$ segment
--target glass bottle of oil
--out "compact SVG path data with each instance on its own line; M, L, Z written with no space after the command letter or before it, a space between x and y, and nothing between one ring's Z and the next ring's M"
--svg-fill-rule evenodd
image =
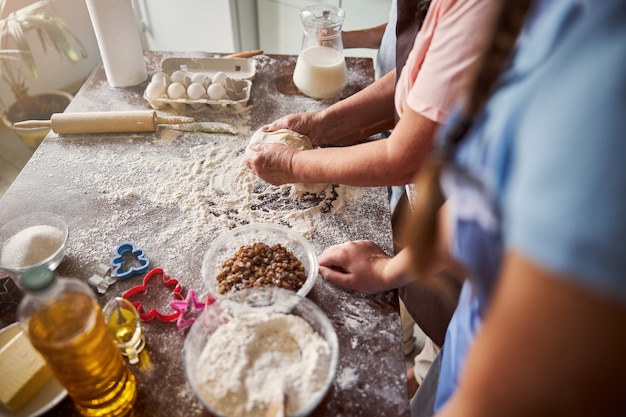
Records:
M136 395L136 381L113 340L104 321L103 314L90 288L78 279L57 278L53 272L45 268L37 268L25 272L22 278L23 287L27 293L19 306L18 314L23 328L28 335L33 345L47 360L60 384L64 386L79 412L85 417L106 416L122 416L130 414Z

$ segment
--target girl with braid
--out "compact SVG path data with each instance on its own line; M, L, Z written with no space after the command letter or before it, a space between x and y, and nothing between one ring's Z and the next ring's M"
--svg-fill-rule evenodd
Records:
M413 280L424 280L443 268L464 272L466 278L440 354L411 403L412 416L433 415L438 417L543 416L626 416L626 365L626 225L626 139L626 3L621 0L588 1L584 0L501 0L494 31L466 98L443 130L435 152L424 165L417 180L419 195L406 230L405 250L391 259L369 242L353 242L328 249L320 258L320 273L330 282L365 291L395 288Z

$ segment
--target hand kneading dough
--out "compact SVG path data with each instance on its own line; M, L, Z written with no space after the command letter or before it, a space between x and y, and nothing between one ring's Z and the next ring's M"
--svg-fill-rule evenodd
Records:
M281 143L290 146L299 150L308 150L313 149L310 139L306 136L291 130L283 129L271 132L266 132L260 129L253 134L253 135L248 146L261 143ZM309 184L303 183L298 183L296 184L292 184L294 193L300 194L307 193L319 194L329 185L325 183L313 183Z

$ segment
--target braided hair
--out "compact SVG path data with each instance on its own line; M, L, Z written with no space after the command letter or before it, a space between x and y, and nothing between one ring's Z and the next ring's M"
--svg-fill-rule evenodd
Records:
M471 73L468 95L462 105L458 120L446 133L441 147L433 151L421 169L416 179L416 186L418 191L408 223L405 229L403 243L412 252L413 269L417 276L426 277L436 261L436 244L438 240L437 214L445 200L440 183L441 172L450 161L455 150L462 141L476 116L484 107L505 64L509 57L518 37L532 0L500 0L497 4L493 14L495 19L481 58Z

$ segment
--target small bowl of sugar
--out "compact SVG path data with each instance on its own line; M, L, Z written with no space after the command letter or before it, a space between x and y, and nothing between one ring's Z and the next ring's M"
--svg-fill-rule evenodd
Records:
M193 324L185 340L183 354L185 373L194 394L211 414L221 417L244 417L278 415L301 417L311 414L325 397L335 377L339 359L338 339L332 323L323 311L312 301L288 290L273 287L246 288L227 294L206 308Z
M20 274L33 267L46 267L51 270L55 270L65 256L69 232L68 224L63 218L55 214L43 212L37 212L24 215L14 219L0 227L0 268L11 272Z

